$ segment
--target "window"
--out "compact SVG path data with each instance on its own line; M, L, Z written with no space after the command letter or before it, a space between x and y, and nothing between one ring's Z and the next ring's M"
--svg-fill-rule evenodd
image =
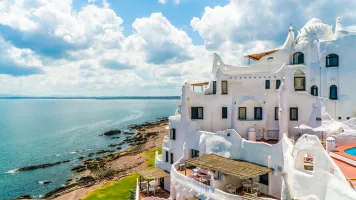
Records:
M270 80L266 80L265 83L265 89L270 89Z
M213 94L216 94L216 81L213 81Z
M203 119L203 107L191 107L191 119Z
M165 151L165 162L167 162L168 164L169 160L169 155L168 151Z
M330 87L330 99L335 100L339 99L337 97L337 86L333 85L331 86Z
M298 121L298 108L296 107L292 107L294 108L290 108L290 121Z
M170 153L171 158L170 163L171 164L175 163L174 162L173 155L173 153Z
M279 111L279 107L275 107L275 120L279 120L279 114L278 116Z
M223 119L227 119L228 118L227 115L227 107L222 107L222 117Z
M199 157L199 151L197 150L192 149L192 158Z
M257 120L262 120L262 107L255 107L254 110L254 119Z
M311 87L311 95L316 96L318 96L318 87L314 85Z
M296 52L293 56L293 64L304 64L304 54L300 52Z
M279 89L280 85L281 85L281 81L280 80L276 80L276 89Z
M242 120L246 120L246 107L239 107L239 119Z
M222 86L221 84L222 90L222 94L228 94L228 90L227 81L221 81Z
M295 91L305 91L305 77L294 77L294 85Z
M261 175L260 178L259 183L266 185L268 185L268 172L267 174Z
M326 67L337 67L339 64L339 56L335 54L328 54L330 55L326 56Z
M176 131L173 127L173 129L170 129L170 139L171 139L175 140L176 138L175 139Z

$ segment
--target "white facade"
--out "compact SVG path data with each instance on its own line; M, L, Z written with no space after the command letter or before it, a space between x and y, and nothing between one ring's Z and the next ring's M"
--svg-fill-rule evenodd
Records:
M183 199L193 196L198 196L202 199L241 199L241 196L228 194L223 191L224 186L230 180L215 180L213 186L207 186L180 174L176 170L179 164L192 157L192 150L198 150L200 154L215 153L228 158L247 161L273 169L273 173L268 174L269 184L261 187L263 193L282 199L356 199L356 193L348 184L344 176L321 145L319 140L316 136L300 134L301 130L295 128L302 124L315 128L322 126L327 127L330 133L342 132L356 134L354 119L356 115L356 95L352 87L356 86L356 68L353 61L356 50L356 33L351 33L343 29L340 17L336 22L336 27L334 33L331 26L324 24L319 19L313 18L294 37L294 28L290 27L287 38L283 46L271 51L246 56L256 62L246 67L237 67L224 64L222 60L218 55L214 53L212 76L204 90L200 92L192 91L193 85L186 83L182 88L182 99L180 112L176 115L169 117L170 135L164 139L162 156L156 156L156 166L170 172L171 176L170 183L165 183L165 188L170 190L172 198ZM313 173L300 168L301 159L307 153L312 155L315 161ZM255 130L257 139L276 139L280 141L275 145L247 140L249 131ZM299 139L294 146L287 137ZM340 137L343 144L349 142Z

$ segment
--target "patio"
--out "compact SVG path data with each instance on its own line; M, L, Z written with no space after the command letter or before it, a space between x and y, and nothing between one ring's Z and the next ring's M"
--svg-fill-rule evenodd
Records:
M261 197L265 197L274 198L274 197L261 193L261 185L255 181L262 175L269 175L267 174L273 170L268 168L244 161L233 160L213 154L207 154L199 157L186 160L184 164L180 165L178 171L182 174L195 180L205 184L210 185L211 180L214 180L214 186L219 189L228 193L244 196ZM186 167L188 163L189 167Z
M163 178L171 176L163 170L159 168L153 168L153 169L141 171L137 173L140 175L139 180L139 182L140 200L145 198L148 197L157 197L166 199L170 197L170 193L167 191L163 189L162 184Z

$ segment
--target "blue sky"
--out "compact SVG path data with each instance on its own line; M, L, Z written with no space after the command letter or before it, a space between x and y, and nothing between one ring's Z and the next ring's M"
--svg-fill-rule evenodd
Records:
M0 4L0 94L43 96L58 95L65 96L180 95L180 87L185 81L194 82L209 78L212 65L212 53L217 52L225 62L238 66L247 64L242 55L251 52L256 52L277 47L284 43L290 23L292 23L296 31L302 28L306 22L314 16L320 18L323 22L334 26L337 15L341 16L345 27L350 30L356 30L356 2L344 0L314 0L271 0L267 1L249 0L115 0L2 0Z

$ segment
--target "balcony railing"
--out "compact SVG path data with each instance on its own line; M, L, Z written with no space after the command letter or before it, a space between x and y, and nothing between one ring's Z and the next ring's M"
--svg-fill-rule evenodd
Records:
M211 183L210 186L204 184L200 182L185 176L177 171L176 167L180 164L176 163L172 165L171 172L171 184L175 184L174 183L193 190L197 193L203 194L207 198L215 199L234 200L242 200L242 196L230 194L227 193L218 189L214 188L214 183Z

